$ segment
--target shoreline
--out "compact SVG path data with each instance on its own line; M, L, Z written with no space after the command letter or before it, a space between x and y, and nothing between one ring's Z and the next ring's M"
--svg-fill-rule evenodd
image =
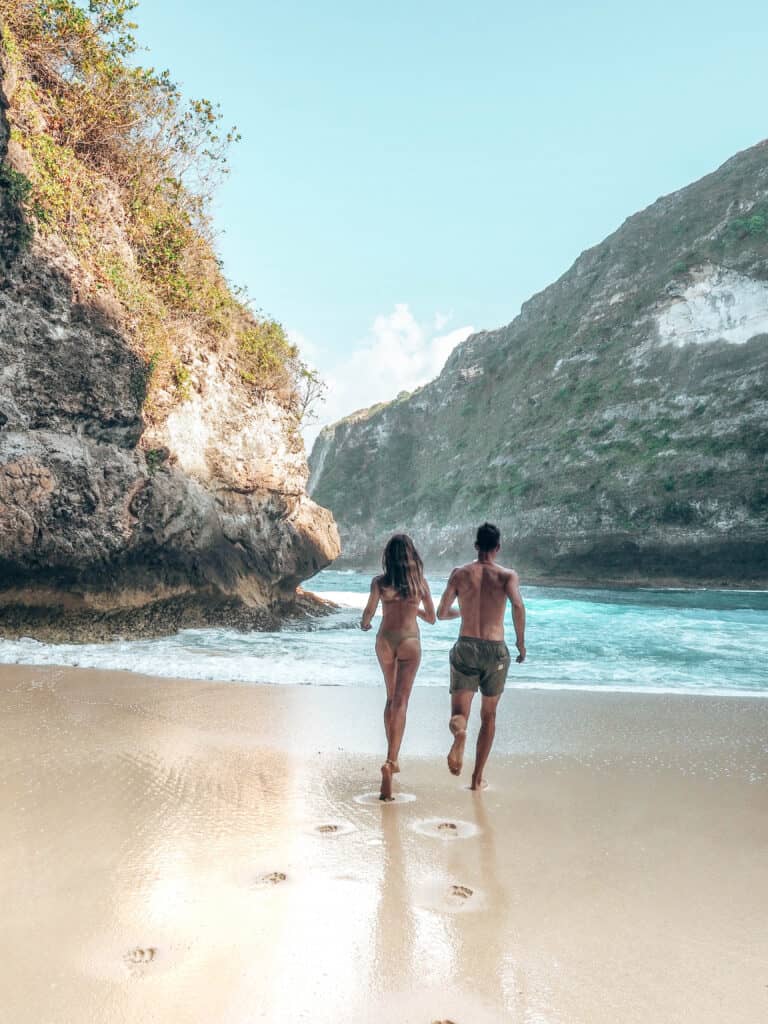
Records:
M84 665L53 661L24 661L0 662L0 679L4 670L17 668L75 672L118 675L141 679L153 679L164 682L184 682L216 685L284 689L335 689L355 691L378 692L380 685L358 685L342 682L299 683L287 682L283 683L237 678L233 676L192 676L181 674L168 674L108 666ZM768 687L760 689L657 687L638 687L615 685L561 683L553 679L519 682L507 682L505 692L575 693L636 696L652 699L671 697L690 698L706 700L768 700ZM417 678L413 689L447 693L447 680L445 686L420 683ZM23 637L44 644L48 642ZM0 636L0 640L11 639Z
M730 732L738 728L738 747L742 757L748 750L756 765L765 756L768 771L768 703L749 694L636 693L625 690L579 689L508 686L500 703L494 752L504 756L555 754L566 757L609 752L612 758L676 752L683 741L689 754L695 750L700 758L706 754L713 770L722 762L725 751L720 726L724 720ZM132 707L136 701L150 701L155 707L219 700L223 707L240 708L246 717L256 706L277 707L281 716L289 710L301 721L304 731L297 732L288 721L270 732L268 744L296 754L322 740L329 750L375 755L382 746L381 714L384 700L383 687L362 686L254 683L152 675L121 670L45 665L4 665L0 666L0 694L19 687L91 702L102 695L116 707ZM422 749L412 751L411 757L440 757L446 744L449 698L448 687L415 686L410 699L406 735L418 737ZM479 698L474 703L470 733L478 731ZM618 719L623 722L618 743Z

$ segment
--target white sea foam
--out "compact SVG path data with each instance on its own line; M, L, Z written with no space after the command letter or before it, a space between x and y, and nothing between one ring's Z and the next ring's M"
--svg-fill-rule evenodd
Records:
M662 686L646 685L572 684L544 680L532 682L519 682L508 685L506 689L573 691L603 693L625 693L653 695L679 695L751 698L768 699L768 689L753 690L701 685L697 686Z
M368 599L368 593L338 590L323 590L320 594L323 598L333 602L343 607L359 609L360 610L364 609Z
M530 588L524 591L528 607L527 660L523 665L511 665L509 683L511 687L646 693L686 693L765 696L768 692L768 594L638 592ZM230 630L199 629L153 640L99 644L43 644L31 639L0 641L0 663L41 664L128 671L157 676L256 683L363 686L381 686L381 675L374 653L374 634L359 631L359 613L366 602L370 577L352 573L325 572L313 581L318 592L342 606L333 615L275 633L243 633ZM423 656L417 680L419 686L447 687L449 651L458 631L455 621L421 627ZM439 591L442 581L430 580L433 590Z

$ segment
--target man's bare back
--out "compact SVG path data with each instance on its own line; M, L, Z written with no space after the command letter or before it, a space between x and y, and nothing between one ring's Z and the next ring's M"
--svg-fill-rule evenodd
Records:
M504 641L504 618L507 600L511 601L514 613L519 609L524 615L524 607L519 591L518 575L515 571L486 560L478 560L453 569L445 592L458 599L461 621L461 636L496 641ZM516 629L518 640L522 639L522 629Z
M450 653L451 732L454 740L447 759L449 769L454 776L461 774L468 719L473 698L479 688L482 695L481 722L471 789L480 789L486 784L482 774L494 739L496 707L504 690L511 657L504 641L504 618L507 600L511 601L518 653L517 664L525 661L525 607L520 593L517 573L495 563L500 545L500 532L493 524L485 523L478 530L476 543L477 559L452 571L437 611L437 618L442 620L461 618L460 634Z
M439 619L460 617L462 621L460 636L500 642L504 640L504 618L507 600L511 601L518 650L517 663L523 662L525 655L524 635L525 623L525 609L519 589L519 579L516 571L496 564L492 555L480 552L477 560L454 569L450 576L437 613ZM459 606L458 612L452 606L457 598Z

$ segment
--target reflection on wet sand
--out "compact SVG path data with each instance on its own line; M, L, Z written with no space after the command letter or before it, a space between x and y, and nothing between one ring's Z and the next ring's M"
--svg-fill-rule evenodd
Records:
M444 851L446 875L450 880L448 899L459 906L461 913L451 918L451 942L457 967L457 980L466 991L482 992L486 1003L498 1013L506 1015L512 1008L515 993L509 991L510 932L509 889L499 876L496 847L497 840L494 817L487 807L487 793L461 791L465 815L474 827L472 838L464 843L446 844Z
M319 1024L428 1024L432 1021L606 1024L695 1019L697 1024L755 1024L765 1007L768 819L765 814L767 704L711 705L683 699L653 712L647 701L562 698L594 723L579 757L552 754L548 696L516 704L528 744L547 754L496 755L491 789L473 795L447 775L444 757L414 758L407 767L412 803L361 802L379 759L340 749L349 736L348 714L341 729L336 694L221 686L19 668L0 672L0 835L0 886L6 954L0 961L0 1020L20 1024L106 1024L123 1019L191 1024L279 1024L300 1019ZM378 720L378 695L373 693L362 722Z
M459 791L450 802L472 821L447 818L422 819L390 805L381 810L381 833L384 843L384 866L376 918L376 967L382 1003L381 1015L370 1018L378 1024L393 1021L471 1021L475 1024L490 1024L504 1018L504 994L497 966L502 964L505 895L496 875L494 844L487 814L473 807L473 795ZM457 827L440 829L439 824Z
M503 883L499 871L497 849L497 827L487 807L488 791L471 793L471 802L474 819L479 831L478 848L481 873L487 902L493 911L485 916L483 934L483 950L487 970L492 974L498 1004L511 1014L514 1009L520 1013L516 1019L525 1020L524 979L522 975L522 964L518 965L516 951L519 945L519 938L514 924L509 885ZM505 868L506 877L515 869L508 856Z
M6 886L6 924L15 952L12 985L3 984L3 1012L17 1024L43 1021L79 1022L116 1019L127 1006L138 1020L167 1015L180 1022L222 1018L223 1012L252 1002L254 987L243 980L241 954L232 952L252 933L254 912L273 933L280 930L281 914L250 897L249 886L255 871L279 868L288 851L289 824L295 799L295 760L279 752L242 749L203 731L180 726L145 705L121 703L96 692L87 700L58 691L55 678L48 677L49 686L24 688L4 703L3 842L0 871ZM213 972L220 983L197 991L194 978Z
M397 805L381 806L381 834L383 841L383 866L378 905L376 909L373 970L376 988L382 993L411 990L418 985L414 962L416 929L403 848L403 817Z

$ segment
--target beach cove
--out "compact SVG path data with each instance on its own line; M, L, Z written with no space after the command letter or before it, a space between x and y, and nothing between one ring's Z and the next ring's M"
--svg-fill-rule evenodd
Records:
M0 897L2 901L1 1024L768 1024L768 139L763 138L768 6L688 7L539 5L143 4L138 0L0 0Z
M381 753L381 693L369 687L246 686L47 666L3 666L0 670L0 709L3 733L2 882L8 954L0 964L1 1020L22 1024L85 1024L93 1021L256 1022L514 1022L578 1024L628 1022L752 1024L768 1016L768 881L764 868L768 846L768 702L755 698L512 689L503 699L487 792L473 795L445 769L447 697L438 687L416 687L412 697L395 803L383 806L375 797Z

